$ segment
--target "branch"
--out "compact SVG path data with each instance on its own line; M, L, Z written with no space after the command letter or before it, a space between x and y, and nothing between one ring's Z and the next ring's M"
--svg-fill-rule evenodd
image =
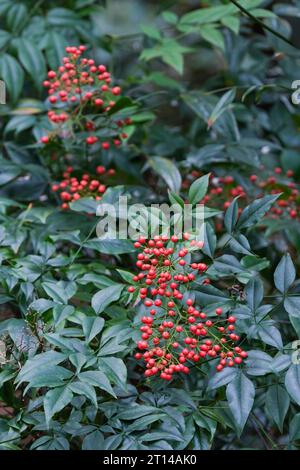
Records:
M250 13L247 9L242 6L235 0L230 0L231 3L235 5L238 9L251 19L258 24L264 29L268 31L282 40L291 46L295 48L297 48L291 41L280 33L275 30L267 25L262 21Z

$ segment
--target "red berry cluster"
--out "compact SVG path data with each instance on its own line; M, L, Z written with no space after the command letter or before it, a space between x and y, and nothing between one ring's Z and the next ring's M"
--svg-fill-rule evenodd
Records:
M210 358L219 358L216 370L220 371L227 366L231 367L235 364L240 364L248 354L235 344L240 338L234 331L235 317L225 315L222 308L217 308L213 315L206 314L191 297L184 301L189 291L189 284L204 273L208 267L205 263L190 262L191 252L202 248L204 243L189 239L189 235L185 234L183 241L174 236L170 237L158 236L150 240L141 237L135 244L135 248L142 248L142 252L137 255L136 267L141 271L133 277L133 282L139 287L131 286L127 289L131 293L138 291L138 296L143 300L145 308L149 309L149 314L142 317L143 324L140 328L142 335L141 339L137 344L139 351L135 354L136 359L143 359L146 364L145 377L158 375L165 380L170 380L175 372L190 373L189 364L194 364Z
M300 197L299 188L294 181L285 182L281 179L283 171L280 167L276 167L274 171L275 174L264 179L255 175L250 175L250 181L257 187L260 192L259 196L262 197L265 193L272 194L280 194L280 195L269 212L269 216L274 219L277 219L283 217L289 217L293 219L299 218L300 214ZM292 178L294 174L292 170L288 170L285 177Z
M254 198L260 198L267 194L281 194L272 207L267 215L272 218L287 217L294 219L300 217L300 195L299 188L294 181L287 181L286 178L293 178L293 170L288 170L284 176L283 171L280 167L276 167L273 174L268 173L265 177L262 167L262 172L260 176L254 174L249 176L249 181L253 186L253 190L252 194L240 184L238 184L232 175L220 176L211 175L209 189L207 194L201 202L205 204L211 203L214 207L226 210L230 205L235 197L239 196L239 200L240 206L244 206L250 202ZM183 183L183 189L188 189L192 181L201 175L197 170L193 170Z
M80 178L72 176L73 168L69 166L63 174L64 179L59 183L52 185L52 191L59 192L62 203L61 207L64 209L69 209L69 203L78 200L83 197L93 197L99 201L106 190L106 186L100 181L98 176L95 177L89 174L83 174ZM106 170L103 166L97 166L96 171L97 175L102 175L113 176L115 172L113 169Z
M70 124L73 130L82 132L84 130L90 133L85 139L86 143L90 145L96 144L100 138L96 135L98 128L97 120L99 115L108 117L105 127L110 129L109 135L112 135L112 143L116 146L121 145L122 139L127 138L127 134L122 131L122 127L131 123L130 118L113 122L108 114L116 104L116 98L121 94L121 88L118 86L111 87L111 75L107 70L105 65L96 65L93 59L82 58L86 46L72 47L68 46L66 49L67 56L63 58L63 64L59 67L57 71L51 70L48 73L48 79L43 82L44 86L48 89L49 98L48 99L50 104L55 109L50 109L48 113L49 120L54 124L60 127L68 122L64 136L71 135ZM59 135L59 128L56 132L46 135L41 138L41 142L47 144L52 140ZM105 140L101 142L102 149L107 150L110 146L110 140ZM90 118L91 114L95 115L94 121Z

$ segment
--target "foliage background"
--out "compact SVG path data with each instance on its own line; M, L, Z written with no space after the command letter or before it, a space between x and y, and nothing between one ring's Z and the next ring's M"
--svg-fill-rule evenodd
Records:
M43 2L2 0L0 7L0 77L5 80L8 91L7 105L1 107L1 201L0 334L6 345L8 360L2 364L0 375L1 416L0 421L0 448L5 449L263 449L298 448L300 436L300 366L291 363L292 343L300 334L299 310L300 298L298 281L300 233L298 217L262 218L276 197L270 197L244 211L244 224L236 222L231 212L227 212L227 225L219 227L224 207L213 201L207 224L207 250L204 254L215 288L195 287L195 296L208 310L220 305L235 312L240 332L250 356L245 366L216 375L213 364L208 363L188 376L166 385L144 379L133 354L138 336L138 318L143 315L143 305L133 309L126 288L135 260L134 248L130 242L106 243L95 239L94 227L97 219L88 215L96 208L91 202L74 204L70 212L61 211L50 186L61 176L38 140L50 129L46 113L48 105L42 83L48 69L58 67L66 45L84 43L97 62L105 63L130 100L122 111L132 116L133 123L127 130L129 137L127 144L100 156L101 163L116 169L114 184L106 193L107 200L114 201L120 193L130 194L133 201L166 201L170 190L186 199L191 179L212 171L217 177L231 175L247 192L246 206L257 200L258 190L248 183L251 173L267 179L277 167L293 170L296 189L300 174L299 154L299 108L291 103L291 83L298 78L299 53L297 32L300 2L241 1L253 16L294 43L296 48L236 10L217 15L215 6L229 7L230 1L138 1L130 0L101 2L85 0L53 1ZM278 176L278 184L287 198L290 179L283 173ZM85 170L90 166L79 153L75 157ZM212 8L206 18L201 17L203 7ZM228 233L233 243L225 247Z

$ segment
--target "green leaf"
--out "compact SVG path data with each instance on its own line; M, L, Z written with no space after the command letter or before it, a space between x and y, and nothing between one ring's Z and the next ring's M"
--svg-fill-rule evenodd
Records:
M192 49L181 45L177 40L169 38L164 38L161 43L159 49L160 55L162 59L166 64L171 66L174 69L180 74L184 73L183 72L183 55L188 52L192 52Z
M66 26L71 27L79 23L79 18L76 13L69 9L63 8L53 8L51 9L50 9L47 15L47 21L50 26L61 27Z
M62 436L56 437L46 436L42 436L44 437L39 438L31 445L30 450L37 449L35 450L56 451L63 451L70 450L70 446L69 442L66 438Z
M101 341L101 348L99 354L99 356L105 356L114 354L119 352L122 351L128 347L124 344L120 344L117 338L112 337L109 341L104 341L106 342Z
M79 381L75 381L77 382L73 382L68 385L69 390L78 395L86 397L91 400L91 401L96 408L97 406L97 400L96 393L94 387L86 383Z
M67 385L63 387L56 388L48 391L45 396L43 401L46 421L47 425L49 425L50 420L56 413L60 411L64 408L69 404L73 397L73 394Z
M183 59L183 55L181 51L176 49L171 49L167 52L162 53L162 59L166 64L171 66L173 68L181 75L183 74L183 68L184 64Z
M235 198L230 205L226 211L224 218L224 224L227 231L230 235L233 232L238 219L238 198Z
M124 288L124 284L117 284L112 286L111 286L104 289L95 294L92 298L92 306L97 315L103 312L107 306L116 301L119 300L119 299Z
M139 431L146 430L150 424L151 424L158 421L162 421L167 418L165 413L156 413L158 414L153 414L139 418L134 420L134 422L127 427L127 431L131 432L135 431Z
M159 48L149 48L143 50L140 56L140 60L149 61L155 58L160 57L161 57L162 54Z
M273 360L271 356L264 352L259 350L252 350L248 352L248 357L246 361L247 370L247 374L254 376L263 376L269 373L273 372L272 365Z
M10 40L11 38L11 34L8 32L4 30L0 30L0 49L4 48Z
M40 298L30 304L29 307L32 310L41 313L43 313L50 309L55 305L54 302L47 299Z
M289 428L289 437L291 441L297 440L300 439L300 413L299 413L295 415L294 415L290 423Z
M126 420L135 420L139 418L144 416L151 415L158 412L158 410L156 407L152 406L141 405L133 403L132 406L124 408L123 411L121 408L118 417L121 421Z
M31 373L27 375L25 379L20 382L28 382L28 384L24 390L24 394L32 388L37 388L46 387L50 388L62 386L65 381L70 379L73 374L68 370L60 366L46 365L41 369L37 368L31 371Z
M278 354L272 361L272 372L276 374L279 374L290 366L291 362L291 356L287 354Z
M83 331L85 335L87 342L89 343L102 331L105 322L103 318L97 317L85 317L82 323Z
M190 204L194 205L201 201L203 199L207 192L209 181L210 173L199 178L192 183L189 189L188 197L189 201Z
M264 293L263 284L261 280L257 277L252 279L251 279L247 285L245 290L246 294L246 299L247 303L252 311L255 312L261 303L263 299Z
M93 5L95 2L95 0L76 0L75 3L75 9L80 11L82 9L85 7L87 7ZM87 10L83 10L83 13L91 11L88 8Z
M73 306L69 305L65 306L60 304L58 306L57 303L55 307L53 310L53 317L55 321L55 324L58 325L74 315L75 309Z
M263 322L258 325L258 335L262 341L280 350L282 350L283 346L282 339L280 332L275 326L270 326L267 322L267 325L264 325Z
M172 441L181 442L183 441L183 437L179 435L175 434L176 427L167 431L155 431L144 434L140 437L141 441L151 442L153 441L157 441L163 439L167 439Z
M239 261L235 256L231 255L222 255L216 259L214 264L213 266L217 271L220 275L237 274L241 273L240 274L244 273L245 270L241 265Z
M17 115L12 118L8 123L5 128L5 134L9 133L10 132L14 132L16 135L29 128L33 127L36 122L36 117L34 116L29 116Z
M136 249L134 248L133 243L129 240L107 239L103 240L97 239L93 239L95 240L90 240L84 243L84 247L92 249L104 254L115 255L127 253L135 252Z
M237 431L239 436L240 436L248 418L250 412L253 406L255 394L255 389L253 384L241 371L234 380L229 383L226 390L226 394L230 410L234 418Z
M219 100L217 103L208 119L208 124L210 128L224 112L229 109L230 106L234 100L235 99L236 91L235 89L230 89L232 90L227 91Z
M99 366L103 371L108 378L110 382L114 383L124 389L126 388L127 374L127 369L122 359L114 357L101 357L99 360Z
M55 301L60 303L67 304L68 300L76 294L77 287L75 282L65 282L61 281L57 282L53 281L42 282L42 286L46 293Z
M153 39L159 40L161 39L161 35L159 30L156 28L152 26L145 24L143 26L143 23L140 27L144 34L149 37Z
M45 60L43 55L36 45L32 41L22 38L23 39L18 41L18 57L20 62L31 77L34 81L37 87L41 89L42 83L42 77L46 77L46 65Z
M175 25L178 21L178 17L174 12L168 11L164 11L162 14L163 19L168 23Z
M222 386L226 385L235 380L239 372L237 368L232 368L226 367L228 368L224 368L221 372L215 373L214 371L214 375L211 378L208 383L208 390L211 390L222 387Z
M20 31L24 26L27 22L28 10L25 4L23 3L15 3L9 10L7 13L6 18L6 23L8 27L8 29L14 33L20 33Z
M295 402L299 405L300 405L300 365L292 364L288 370L285 377L285 385L287 390L289 394Z
M256 8L251 11L251 13L252 15L258 18L276 18L276 15L271 11L264 9L260 8Z
M257 256L255 256L251 254L251 255L243 257L241 261L242 266L250 270L256 271L260 271L270 266L270 262L269 260L265 258L261 258Z
M16 178L20 175L22 170L21 169L18 165L12 164L11 163L0 160L0 186L4 185L8 183Z
M274 282L276 287L281 293L285 294L294 282L296 277L296 272L292 261L288 252L282 258L275 270L274 275Z
M176 205L180 205L183 209L184 207L184 200L177 194L169 190L168 191L168 195L170 202L176 206Z
M260 199L258 199L251 203L243 210L237 223L237 229L243 229L249 227L256 224L265 214L268 211L279 196L280 195L268 195Z
M29 378L33 371L37 369L42 369L46 366L51 365L56 365L60 363L66 359L66 354L51 350L44 353L38 354L32 358L28 359L20 371L17 377L16 381L18 382L25 381Z
M215 27L211 25L203 25L199 31L203 39L205 40L214 46L218 47L224 51L225 49L225 45L223 36L221 32Z
M181 181L181 176L179 171L176 165L172 161L162 157L151 157L148 161L149 166L158 174L162 177L167 184L171 191L178 193L180 189L182 180Z
M99 450L104 450L105 448L104 439L103 435L100 431L96 430L89 434L85 437L82 443L82 450L90 450L94 451Z
M206 411L204 408L203 412L198 412L194 414L193 413L193 418L197 425L198 426L205 429L210 433L211 437L212 439L214 435L216 430L217 422L216 420L209 418L211 417L206 416L205 411Z
M247 255L251 255L251 248L249 243L247 239L243 234L240 234L235 237L237 238L231 238L231 239L229 243L230 249L236 253L241 253ZM243 266L245 265L241 263Z
M65 47L69 44L64 35L54 30L48 32L47 36L48 42L47 40L47 45L45 53L46 53L47 60L51 68L54 69L58 68L61 62L61 58L65 55Z
M204 245L202 250L204 254L208 256L212 259L213 259L215 250L216 248L217 239L213 228L209 223L205 223L204 226Z
M223 303L230 302L230 299L226 293L212 286L208 285L207 286L203 285L197 287L197 291L193 291L196 297L197 302L201 305L204 305L218 303Z
M271 419L275 422L279 429L282 434L283 431L283 426L284 420L288 410L290 403L289 395L286 391L281 385L273 384L268 389L266 395L266 409Z
M1 0L0 9L0 15L3 16L12 5L12 0Z
M91 197L83 197L71 203L70 204L70 208L74 211L79 212L83 212L91 214L96 214L98 206L99 206L99 202L94 199Z
M85 371L78 374L78 376L79 380L90 385L94 387L97 387L105 391L111 395L116 398L116 396L112 388L108 379L104 373L100 371Z
M15 58L8 54L2 54L0 57L0 77L5 83L9 93L9 97L12 103L16 102L23 88L24 80L24 74L23 70Z
M116 269L116 270L120 275L124 281L130 284L132 284L132 272L121 269Z
M197 25L201 25L209 23L214 23L221 20L223 17L227 16L236 11L236 8L232 5L219 5L221 6L216 6L205 8L198 9L193 11L186 14L181 17L180 24L186 24L184 23L191 24L196 23Z
M240 25L240 20L238 17L234 16L226 16L221 19L221 23L229 29L234 33L237 34L239 33Z
M250 10L252 10L258 6L264 1L262 0L239 0L238 4L239 3L243 8ZM235 7L236 12L237 12L241 11L236 8L238 7Z
M285 297L284 302L284 307L287 312L288 312L290 321L294 328L298 336L299 339L300 337L300 296L296 296L293 295Z

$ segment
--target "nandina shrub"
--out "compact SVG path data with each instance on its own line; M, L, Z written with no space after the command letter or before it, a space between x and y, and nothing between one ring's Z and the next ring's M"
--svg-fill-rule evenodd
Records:
M298 278L299 217L298 184L299 110L290 103L290 85L297 77L297 50L293 47L289 15L297 16L296 1L286 7L282 3L239 0L252 16L243 15L230 2L197 8L178 1L159 16L157 23L119 37L108 10L97 8L97 2L69 1L66 9L58 2L5 1L0 6L1 40L0 77L7 82L8 100L0 116L3 153L1 160L0 297L0 449L143 449L299 449L300 393L298 346L300 293ZM138 240L103 240L96 237L97 207L107 202L116 206L120 195L126 194L130 202L161 202L205 204L203 238L193 242L193 232L177 239L175 235ZM130 15L116 26L119 33L128 19L130 28L136 28L137 19ZM138 3L147 24L149 2ZM264 21L268 22L268 34L263 34Z
M299 186L295 177L294 172L289 168L285 173L282 168L277 166L272 170L263 166L259 174L248 173L238 174L234 169L230 175L220 169L214 174L210 174L210 183L208 192L201 202L223 210L228 208L235 198L238 198L240 206L243 207L251 201L269 194L278 195L277 199L274 203L261 222L261 227L267 228L266 234L271 243L274 234L285 231L286 227L297 227L299 218ZM197 170L191 170L186 176L182 183L182 191L186 191L189 187L202 173ZM217 229L220 233L224 227L222 215L219 215L219 221L217 225ZM289 231L286 238L292 245L298 243Z
M96 65L94 60L82 57L86 47L82 45L78 47L67 47L66 51L68 55L63 58L63 64L55 71L51 69L48 73L48 79L42 84L48 89L49 101L53 108L48 111L48 117L51 123L55 125L52 132L47 135L41 137L41 143L46 144L52 143L59 156L72 149L72 142L76 144L76 147L81 146L85 143L93 146L100 141L103 150L108 150L110 146L110 140L117 148L121 143L121 139L126 138L127 134L121 131L122 126L130 124L130 118L125 121L119 120L115 121L110 113L118 103L115 98L121 94L121 88L117 86L111 86L111 76L104 64Z
M255 439L256 426L266 407L265 426L274 429L273 445L277 447L276 437L290 426L291 440L297 440L295 408L299 402L298 365L295 361L295 350L290 342L299 327L294 309L299 299L293 264L289 256L283 257L274 273L275 292L271 285L264 287L261 275L268 265L252 252L245 235L249 227L258 222L278 196L265 196L239 211L236 199L227 210L224 219L228 237L227 247L216 242L213 220L206 219L203 244L186 234L183 239L161 237L151 240L140 239L135 245L119 241L115 248L120 253L133 253L131 274L119 258L117 270L105 265L105 260L96 255L100 251L109 252L101 240L78 237L71 227L55 225L55 235L41 234L35 209L21 230L17 257L10 248L3 251L4 263L1 272L1 286L17 317L0 322L2 337L6 345L6 360L1 373L2 395L9 418L1 419L3 448L60 449L78 448L87 449L169 449L226 447L226 440L240 435L242 445L248 445L248 439ZM4 246L8 243L14 229L11 220L23 220L29 210L7 204ZM189 196L194 205L205 194L208 177L194 181ZM282 328L279 319L284 311L291 321ZM18 317L17 303L26 315L26 321ZM40 240L28 250L28 242L38 235ZM67 241L63 253L56 252L63 240ZM85 265L86 256L90 259L88 272ZM246 425L247 433L241 434Z
M122 101L117 100L121 92L121 87L111 85L111 76L104 64L96 65L94 60L83 57L86 47L82 45L78 47L66 47L67 56L62 59L62 64L57 71L52 70L48 71L48 77L43 84L48 90L48 101L50 108L47 114L51 125L47 135L43 135L40 139L41 144L45 146L41 153L42 157L51 169L51 174L56 177L60 176L65 178L52 184L52 191L59 192L59 197L62 201L62 208L67 209L70 203L78 200L83 197L92 197L96 200L100 200L106 189L106 185L99 181L99 176L113 176L115 172L113 168L106 170L104 166L96 164L103 161L103 152L107 152L112 144L116 147L122 146L122 140L129 136L121 129L132 123L130 118L121 119L120 112L123 108ZM89 173L94 166L94 175ZM87 172L83 173L84 166ZM91 152L88 147L93 147Z
M73 167L67 167L67 168L63 175L64 179L62 181L52 185L52 191L59 194L60 199L63 201L61 206L64 210L69 208L69 203L76 201L84 197L94 198L97 201L101 200L101 197L106 190L106 185L102 183L105 181L99 181L99 174L103 178L111 177L115 174L115 170L113 169L106 170L103 166L97 166L95 170L96 175L91 175L87 173L82 174L78 177L74 176Z
M83 56L87 47L82 45L78 47L66 46L66 56L62 58L62 63L57 70L50 70L43 84L49 94L46 100L48 121L47 126L47 134L40 136L39 156L48 169L51 182L51 194L54 200L61 200L61 209L68 209L71 203L84 198L100 201L108 186L113 182L116 171L112 166L116 165L121 148L126 146L127 135L125 130L130 128L132 121L131 116L138 115L139 106L134 106L128 98L120 96L121 88L112 84L112 77L104 64L96 65L95 60Z

